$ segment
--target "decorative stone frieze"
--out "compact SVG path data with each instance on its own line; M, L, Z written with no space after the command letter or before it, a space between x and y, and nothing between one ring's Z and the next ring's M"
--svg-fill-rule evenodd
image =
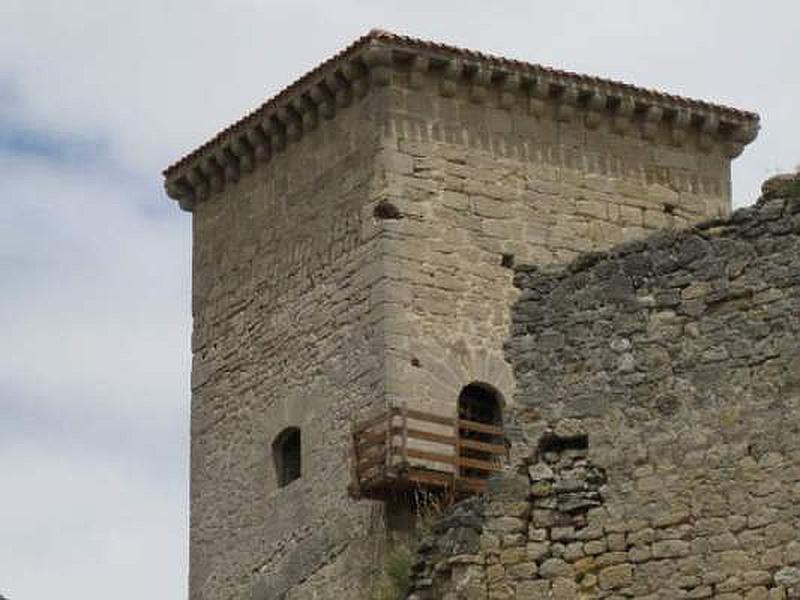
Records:
M265 163L289 144L298 142L306 133L316 128L321 118L328 119L368 94L371 87L383 87L394 84L393 74L401 72L411 89L419 89L427 77L439 78L439 93L444 97L455 97L463 87L470 101L510 110L517 105L527 105L529 113L539 117L551 114L557 122L570 122L580 115L587 129L597 129L607 120L609 129L621 135L631 134L635 122L645 140L657 141L660 130L667 128L672 145L683 146L693 139L702 150L709 152L717 145L727 157L736 157L758 133L758 115L638 88L626 84L569 73L374 30L339 54L312 71L252 113L164 171L166 192L186 210L191 210L196 202L238 181L242 174L252 172L256 163Z

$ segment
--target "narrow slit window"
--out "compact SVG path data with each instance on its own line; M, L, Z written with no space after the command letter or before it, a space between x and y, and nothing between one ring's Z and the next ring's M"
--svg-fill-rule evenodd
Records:
M273 455L275 464L276 476L279 487L284 487L301 476L302 461L301 452L301 431L297 428L291 427L286 429L278 435L273 443Z

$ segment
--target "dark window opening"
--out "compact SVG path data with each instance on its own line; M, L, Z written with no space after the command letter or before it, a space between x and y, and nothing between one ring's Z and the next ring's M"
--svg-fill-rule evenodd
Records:
M514 255L510 253L503 253L501 257L501 266L505 268L513 268L514 264Z
M677 206L671 203L664 203L663 208L663 212L667 214L672 215L674 214Z
M298 428L291 427L286 429L278 435L272 445L273 454L277 479L279 487L284 487L301 476L301 434Z
M458 404L459 419L502 428L503 423L501 399L499 393L486 384L473 383L464 387L459 395ZM459 428L459 435L461 439L486 444L505 445L505 436L500 434L473 430L468 428ZM463 458L495 463L501 462L504 457L496 453L488 452L472 447L461 446L459 455ZM460 469L462 476L467 477L483 478L487 476L486 471L463 466Z
M539 453L554 452L562 452L566 450L581 450L583 451L588 449L588 436L585 434L577 434L573 436L566 437L553 434L545 434L539 442Z
M376 205L373 213L375 218L379 220L394 220L401 219L402 215L397 206L390 202L385 200L382 200Z

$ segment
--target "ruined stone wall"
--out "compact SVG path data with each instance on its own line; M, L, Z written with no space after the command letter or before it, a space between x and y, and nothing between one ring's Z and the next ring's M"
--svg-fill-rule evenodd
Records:
M736 211L729 221L711 222L683 234L663 233L603 253L584 256L560 271L519 268L515 281L523 291L513 313L513 335L506 349L519 381L512 428L515 462L480 503L460 508L434 526L435 537L422 547L411 598L485 599L594 598L773 600L800 597L800 175L767 183L766 196L756 207Z
M373 539L382 539L382 504L353 502L347 495L350 422L383 402L383 341L381 329L385 283L382 276L379 228L373 219L371 203L376 199L374 161L385 99L376 92L340 111L252 173L194 208L193 317L191 536L191 599L280 598L291 588L290 598L308 598L310 588L318 589L316 599L353 597L364 579L358 575L370 566ZM279 489L271 454L272 440L288 425L301 428L303 477Z
M730 159L719 146L699 146L698 134L677 144L666 127L650 130L638 114L626 126L590 111L520 95L504 95L500 89L459 82L445 92L440 76L416 77L396 70L391 85L391 104L380 160L386 180L386 199L395 205L402 218L387 222L387 273L394 286L391 299L394 307L387 327L387 391L391 400L412 402L430 410L452 415L460 388L476 379L495 386L508 402L513 398L514 378L501 350L510 328L509 306L517 297L510 269L515 262L542 265L566 263L582 253L640 237L653 230L680 228L706 218L728 214Z

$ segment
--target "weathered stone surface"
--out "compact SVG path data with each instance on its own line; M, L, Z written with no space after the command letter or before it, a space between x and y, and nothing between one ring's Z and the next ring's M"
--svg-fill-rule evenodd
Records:
M731 144L741 146L752 134L698 113L690 118L586 88L578 91L496 72L480 74L456 61L431 68L407 54L398 64L380 48L374 48L248 131L230 131L224 148L185 182L169 180L170 194L183 198L188 184L204 201L185 205L194 210L191 537L190 598L356 598L366 591L382 560L386 527L404 519L402 508L350 498L350 424L397 402L455 417L460 389L472 381L491 385L505 403L512 466L489 485L495 502L508 504L508 514L485 516L473 505L439 524L413 591L419 597L531 598L574 594L574 584L548 561L583 561L574 540L588 542L653 527L669 536L640 543L643 548L688 541L692 533L666 531L693 518L718 517L732 510L728 482L696 476L691 490L668 478L672 468L735 474L744 455L774 452L788 469L797 461L783 440L795 408L796 374L783 379L793 347L781 315L795 308L797 272L791 260L798 202L787 204L788 217L771 205L737 215L731 224L640 241L648 232L676 230L728 214ZM751 504L776 503L782 511L761 537L783 548L791 531L776 526L791 517L785 486L765 486L777 465L756 463L747 476L752 489L738 512L749 518ZM270 445L287 426L302 431L302 478L280 487ZM496 563L457 567L444 560L466 553L499 560L499 553L517 544L539 565L515 566L514 578L552 574L554 581L509 581ZM562 440L592 439L591 446L550 449L528 466L543 427ZM625 486L622 475L645 463L654 465L654 479ZM607 570L627 552L619 535L605 539ZM658 494L671 488L687 508L678 522ZM512 265L564 266L583 254L557 277ZM643 510L620 510L632 494ZM779 196L786 187L772 186L765 193ZM619 580L619 568L600 581Z
M631 565L627 564L620 564L607 567L599 572L599 585L601 589L612 589L624 587L630 583L632 579L633 570Z
M776 572L774 576L775 583L788 587L791 587L800 585L800 568L788 567L784 567Z
M647 239L562 271L546 272L521 269L516 276L524 291L515 309L515 336L507 347L518 374L520 407L536 405L537 440L521 454L530 484L523 509L519 500L494 503L488 494L493 520L518 529L520 515L531 514L527 529L513 533L513 552L485 551L487 560L496 562L494 589L505 595L511 582L525 598L714 598L763 600L800 598L800 465L796 425L800 420L800 383L794 376L800 362L800 278L787 273L800 273L800 222L794 222L793 199L775 197L702 231ZM602 410L585 419L565 418L561 408L590 386L610 399ZM620 264L642 279L623 293L592 294ZM626 296L657 297L673 289L677 304L700 302L699 309L668 314L651 302L628 302ZM535 343L538 328L558 330L569 343ZM681 258L667 271L647 270L659 253ZM634 370L619 369L618 356L628 353L634 357ZM583 296L596 299L589 314L574 305ZM537 400L542 384L557 392L545 401ZM598 380L595 370L615 369L616 376ZM790 227L765 228L761 225L789 219ZM534 308L537 315L547 314L547 324L528 318ZM515 420L525 428L527 413L520 411ZM575 499L592 502L576 510Z

